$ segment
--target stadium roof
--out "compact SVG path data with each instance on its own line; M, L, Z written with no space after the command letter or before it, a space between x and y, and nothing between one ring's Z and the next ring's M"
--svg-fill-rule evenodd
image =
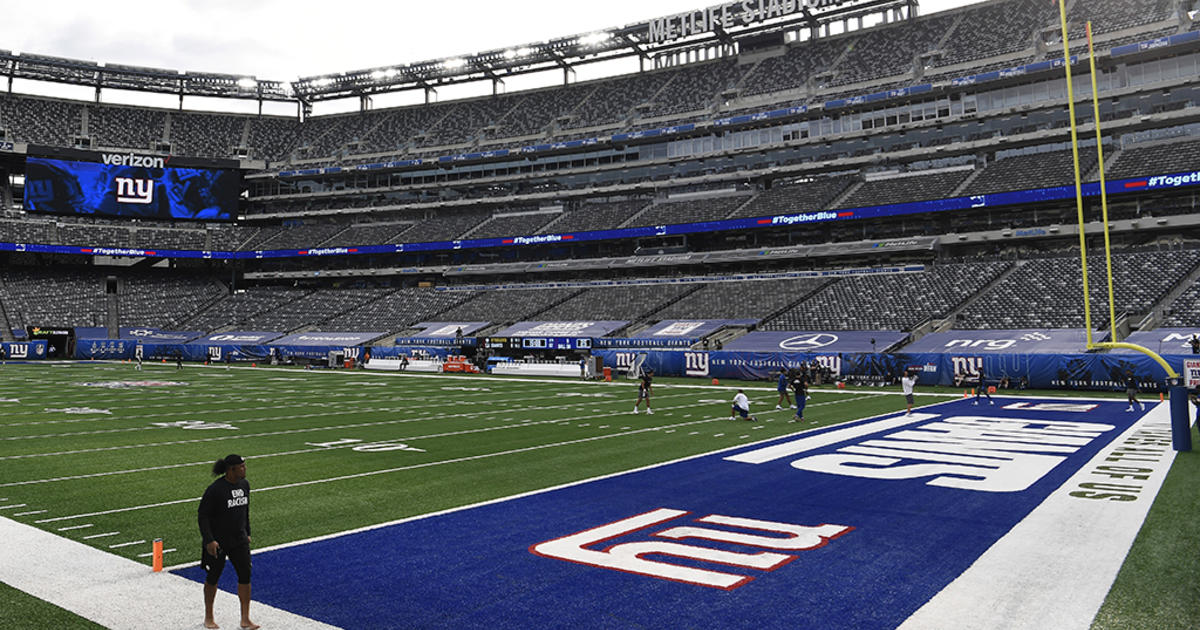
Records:
M646 60L690 49L713 47L733 48L751 36L779 33L781 44L784 30L802 28L816 29L823 24L908 7L907 16L915 16L920 0L741 0L621 26L544 41L454 57L305 77L291 83L262 80L246 75L193 72L114 64L0 50L0 72L10 80L23 79L105 88L195 96L235 98L253 100L314 102L485 80L500 81L505 77L561 68L568 75L574 66L633 56Z
M907 6L913 16L919 0L747 0L727 3L637 23L539 42L455 57L299 78L292 86L298 99L308 102L359 96L489 79L496 81L504 77L563 68L567 72L572 66L637 55L643 59L683 49L733 44L750 35L799 27L816 28L822 24Z

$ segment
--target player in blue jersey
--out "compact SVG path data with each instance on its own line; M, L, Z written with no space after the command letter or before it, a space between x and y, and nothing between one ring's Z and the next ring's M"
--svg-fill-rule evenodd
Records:
M786 408L781 405L786 401L788 409L792 407L792 402L788 391L789 383L789 370L785 369L781 369L778 376L777 385L778 398L775 410L780 410Z

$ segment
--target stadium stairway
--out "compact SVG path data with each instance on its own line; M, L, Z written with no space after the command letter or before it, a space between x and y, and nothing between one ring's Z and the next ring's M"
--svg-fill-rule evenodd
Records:
M980 176L984 169L982 168L976 167L973 172L958 185L948 196L952 198L955 197L962 196L963 191L967 190L974 181Z
M855 181L832 200L827 206L829 208L840 208L845 201L850 198L862 187L866 184L866 181L860 178Z
M1020 260L998 275L972 295L968 297L958 304L953 311L947 314L942 323L934 327L926 332L940 332L954 328L960 313L972 305L975 301L1011 276L1027 262ZM910 342L916 341L920 337L913 337Z
M1151 307L1147 316L1135 325L1131 325L1131 330L1141 331L1154 329L1165 319L1165 315L1184 292L1200 281L1200 264L1187 275L1177 283L1157 302Z

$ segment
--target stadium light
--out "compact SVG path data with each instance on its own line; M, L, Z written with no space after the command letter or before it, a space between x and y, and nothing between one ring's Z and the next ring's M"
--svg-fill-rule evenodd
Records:
M312 86L317 88L321 88L326 87L332 84L333 80L328 77L322 77L317 79L312 82Z
M596 32L598 33L593 33L582 36L579 41L581 45L590 46L597 45L606 41L612 38L612 34L605 32Z
M442 63L443 68L451 70L457 69L462 67L466 65L466 60L462 58L452 58L446 60Z
M251 90L256 88L258 84L257 80L251 77L244 77L237 80L237 86L242 89Z

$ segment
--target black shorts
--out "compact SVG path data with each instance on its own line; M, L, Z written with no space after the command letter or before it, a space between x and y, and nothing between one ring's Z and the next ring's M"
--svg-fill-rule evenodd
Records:
M250 549L247 543L230 550L219 548L216 556L210 555L202 545L200 566L207 572L206 584L217 584L225 566L226 557L232 563L237 574L239 584L250 584L252 567Z

